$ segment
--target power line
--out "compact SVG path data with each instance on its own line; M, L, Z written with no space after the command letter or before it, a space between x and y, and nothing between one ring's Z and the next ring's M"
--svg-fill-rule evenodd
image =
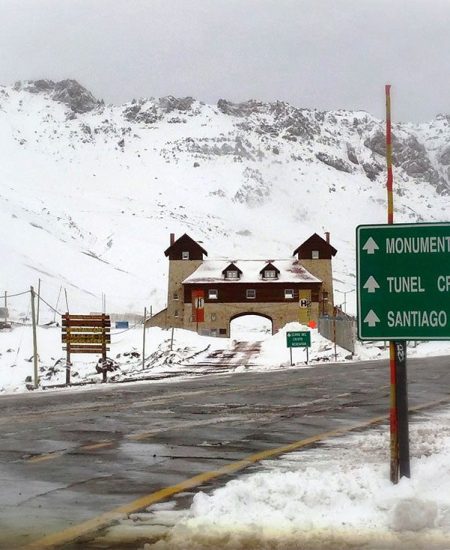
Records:
M27 294L31 293L30 292L30 290L26 290L26 291L14 294L7 294L7 298L10 298Z
M38 299L42 301L45 304L52 310L61 316L64 315L56 309L43 299L39 294L35 293L37 295Z

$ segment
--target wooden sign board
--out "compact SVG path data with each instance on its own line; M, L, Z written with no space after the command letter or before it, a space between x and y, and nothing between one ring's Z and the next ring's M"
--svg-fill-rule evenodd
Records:
M110 329L111 325L110 316L105 314L87 315L74 315L68 313L62 316L62 343L66 346L62 349L66 350L67 358L66 385L70 385L70 376L71 354L101 354L104 362L107 360L106 352L110 350L106 345L111 343ZM103 381L106 381L106 368L103 369Z
M105 320L104 324L102 324L102 320L98 319L84 320L76 318L77 319L68 320L63 317L62 324L63 327L101 327L99 328L106 327L110 328L111 324L108 315L108 320Z
M64 334L63 332L62 338L62 342L65 343L75 344L76 343L87 343L85 344L97 343L101 345L105 340L106 344L111 342L111 338L110 334L95 333L91 334L85 334L87 333L79 334L75 333Z

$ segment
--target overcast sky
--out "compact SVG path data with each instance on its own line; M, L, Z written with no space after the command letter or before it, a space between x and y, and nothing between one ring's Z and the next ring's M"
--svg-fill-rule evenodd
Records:
M392 83L393 120L427 120L439 113L450 113L450 0L0 0L0 84L10 84L20 79L49 78L55 80L73 77L106 102L123 103L135 97L172 95L181 96L190 95L207 102L215 102L220 98L242 101L250 98L287 101L295 105L323 109L364 109L380 117L384 116L384 83Z

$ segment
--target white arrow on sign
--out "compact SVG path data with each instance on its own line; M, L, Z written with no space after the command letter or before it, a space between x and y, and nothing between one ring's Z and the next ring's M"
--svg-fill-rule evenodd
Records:
M363 247L363 250L366 250L368 254L374 254L376 249L377 250L380 248L371 236L367 241Z
M368 323L368 326L371 327L375 327L377 322L380 322L380 320L376 314L373 310L370 310L366 316L364 320L365 323Z
M373 276L370 276L364 285L363 288L367 289L369 293L375 293L376 289L380 288L379 284L377 282Z

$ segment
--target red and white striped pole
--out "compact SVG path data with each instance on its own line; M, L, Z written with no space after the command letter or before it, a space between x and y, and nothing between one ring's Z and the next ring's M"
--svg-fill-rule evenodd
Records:
M390 478L392 483L397 483L399 479L399 456L398 433L397 389L396 386L397 381L395 343L394 341L390 341L389 349L390 361ZM386 107L386 150L387 172L387 194L388 216L388 224L394 224L393 187L392 150L391 113L390 85L385 85Z

